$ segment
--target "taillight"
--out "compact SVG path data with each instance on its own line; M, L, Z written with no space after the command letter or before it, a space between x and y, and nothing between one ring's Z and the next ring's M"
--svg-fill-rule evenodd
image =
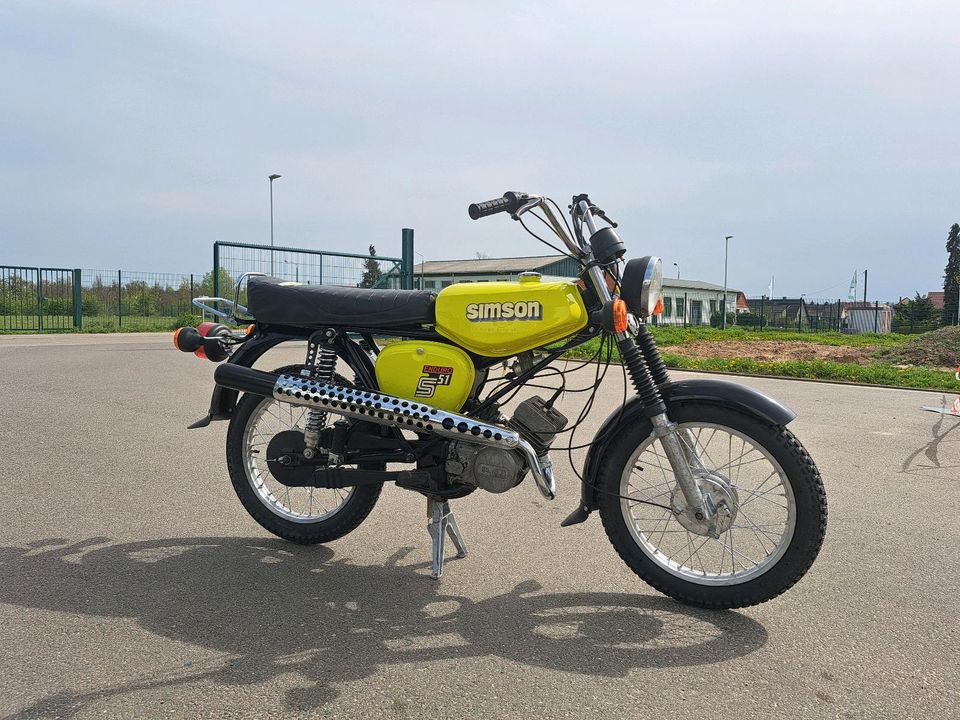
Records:
M209 322L205 322L196 328L188 327L181 327L174 332L173 341L175 347L182 352L193 352L197 357L217 362L226 359L229 355L229 351L222 341L222 337L231 334L229 328L221 324Z

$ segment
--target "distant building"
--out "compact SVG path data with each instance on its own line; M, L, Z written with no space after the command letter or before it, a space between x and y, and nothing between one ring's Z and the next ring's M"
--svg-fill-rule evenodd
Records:
M868 332L887 333L891 332L892 321L894 312L892 307L886 303L866 302L850 302L844 304L841 316L844 331L854 334Z
M517 280L520 273L528 271L539 272L545 281L576 278L578 273L578 263L563 255L428 261L415 265L415 285L420 288L438 290L458 282L484 282ZM722 308L723 289L721 285L699 281L664 278L664 306L662 315L654 321L658 324L683 325L708 325L712 315ZM727 312L741 311L737 303L742 292L728 287L727 294Z
M942 311L944 307L944 297L945 293L942 291L932 291L927 293L927 297L931 300L935 309Z
M765 297L748 299L751 314L764 317L763 326L791 329L798 329L806 327L809 323L809 315L806 302L803 297L797 298L771 298Z
M517 280L520 273L528 271L539 272L545 281L576 277L578 269L577 262L564 255L544 256L427 261L414 266L416 286L422 289L441 289L457 282L484 282Z

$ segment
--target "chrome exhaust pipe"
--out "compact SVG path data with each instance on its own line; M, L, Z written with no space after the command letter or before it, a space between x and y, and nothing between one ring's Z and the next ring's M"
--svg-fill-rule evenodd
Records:
M294 375L277 375L235 365L219 365L214 375L217 384L233 389L265 396L290 404L321 409L355 419L487 445L520 451L524 456L538 489L547 499L554 499L556 492L556 486L548 456L538 457L533 447L514 430L450 412L418 402L363 389L337 386Z

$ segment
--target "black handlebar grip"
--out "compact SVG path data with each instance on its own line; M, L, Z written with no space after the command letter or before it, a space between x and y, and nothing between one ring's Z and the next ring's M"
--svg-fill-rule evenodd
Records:
M502 212L509 211L514 204L512 200L506 197L502 197L484 202L471 204L468 208L468 212L471 219L475 220Z

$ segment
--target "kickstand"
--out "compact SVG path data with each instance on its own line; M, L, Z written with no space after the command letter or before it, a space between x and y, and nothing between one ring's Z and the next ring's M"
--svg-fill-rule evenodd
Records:
M446 536L448 533L457 550L457 557L463 558L467 553L466 546L454 516L447 501L436 500L428 497L427 504L427 509L429 520L427 528L432 540L432 579L439 579L442 575L444 560L444 548Z

